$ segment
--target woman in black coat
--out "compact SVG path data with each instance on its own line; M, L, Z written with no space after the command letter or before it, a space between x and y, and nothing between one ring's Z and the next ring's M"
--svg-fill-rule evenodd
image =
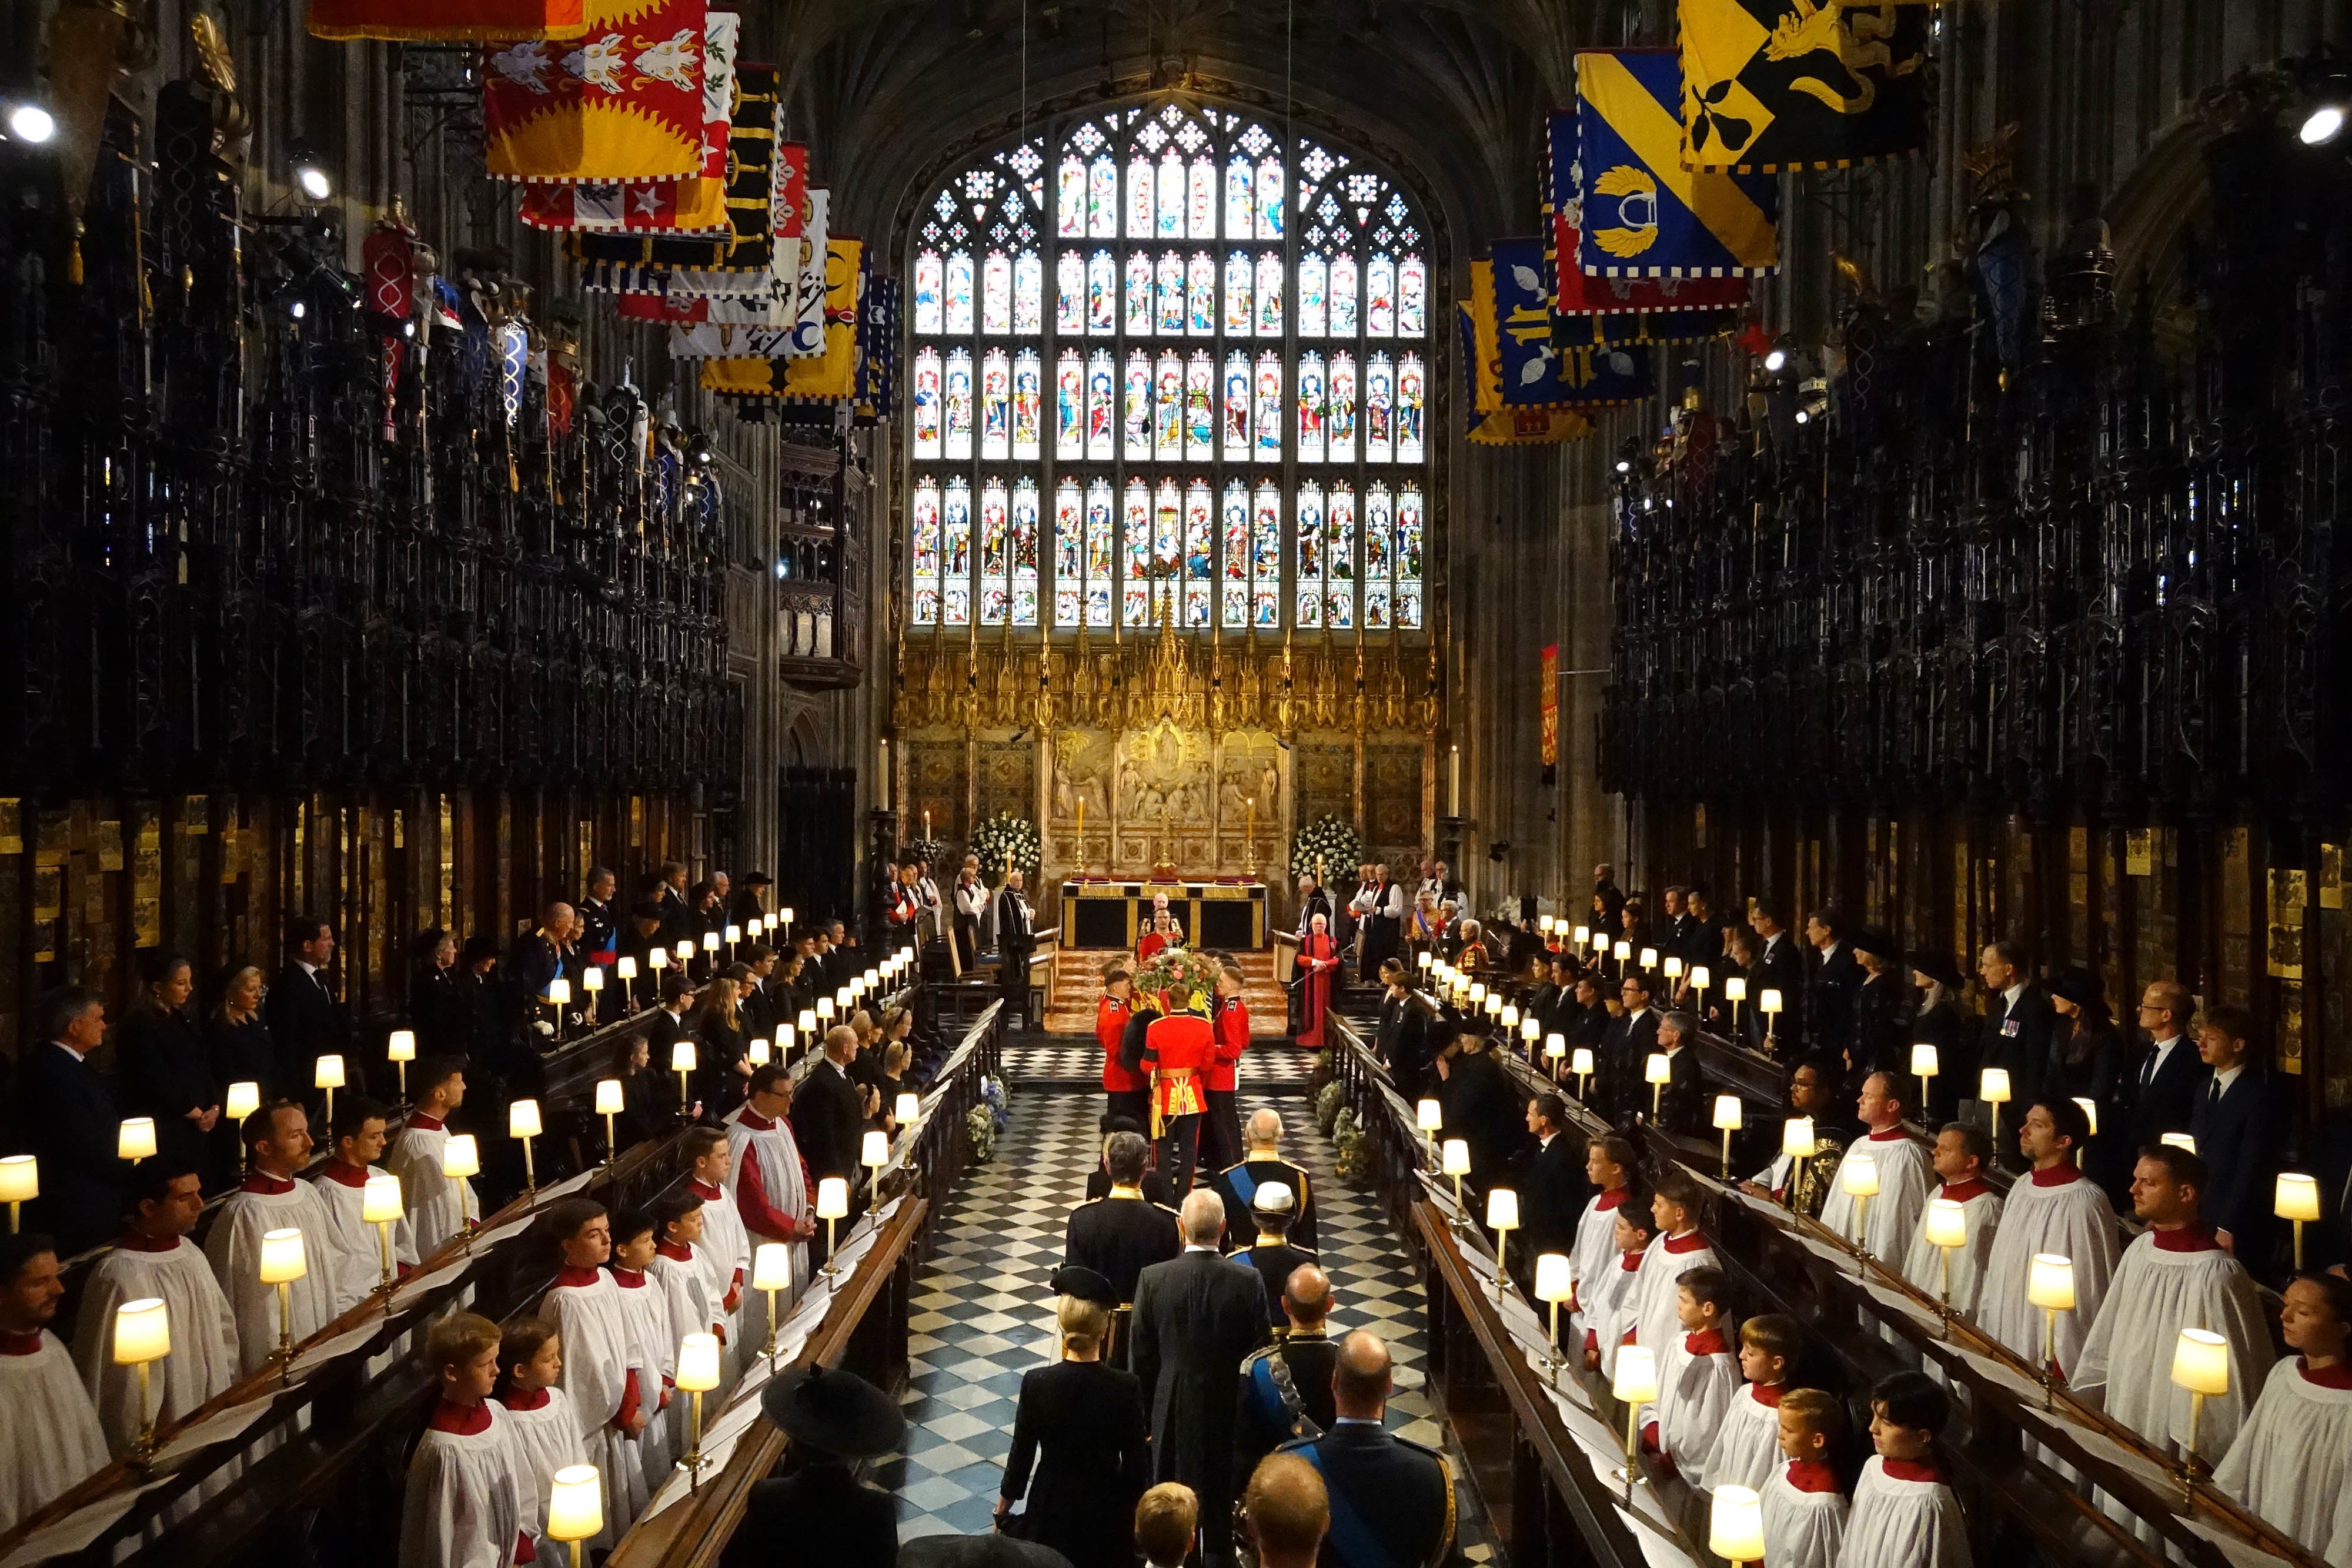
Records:
M275 1045L260 1010L265 988L263 973L255 965L233 965L221 986L219 998L204 1020L204 1040L210 1077L225 1102L232 1084L251 1082L257 1085L258 1102L266 1104L281 1094ZM240 1161L241 1128L224 1113L210 1134L211 1161L206 1173L206 1187L234 1183Z
M998 1525L1060 1553L1076 1568L1126 1568L1131 1561L1134 1511L1149 1478L1147 1427L1140 1384L1132 1373L1108 1366L1100 1359L1109 1312L1099 1301L1065 1294L1056 1307L1064 1355L1056 1364L1030 1371L1023 1378L996 1513ZM1028 1505L1017 1524L1008 1518L1013 1504L1025 1494Z
M1978 1044L1974 1018L1963 1012L1958 998L1965 988L1957 965L1948 953L1937 950L1915 953L1907 959L1919 1002L1907 1031L1909 1044L1927 1043L1937 1048L1939 1073L1928 1091L1930 1104L1916 1118L1929 1128L1941 1124L1931 1117L1937 1105L1952 1112L1959 1100L1976 1098L1978 1081ZM1899 1067L1907 1074L1911 1064L1907 1048Z
M207 1138L221 1118L221 1097L212 1075L204 1043L187 1009L194 988L191 965L178 954L142 955L141 990L116 1040L120 1103L128 1116L150 1115L155 1122L158 1155L201 1167Z
M626 1036L614 1046L612 1075L622 1084L623 1107L614 1119L615 1154L656 1137L663 1121L656 1093L656 1076L650 1069L649 1041L643 1033Z
M412 977L409 998L409 1019L418 1039L420 1055L451 1055L465 1059L469 1043L459 992L458 944L453 934L436 928L422 934L416 944L419 959Z
M1876 1071L1907 1075L1911 989L1903 983L1899 946L1885 931L1867 927L1853 936L1852 946L1864 977L1853 999L1853 1035L1845 1047L1849 1084L1858 1089L1861 1079Z

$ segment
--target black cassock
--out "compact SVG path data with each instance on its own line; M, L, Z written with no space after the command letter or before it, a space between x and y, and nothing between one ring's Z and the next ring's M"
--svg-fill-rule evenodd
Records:
M1132 1367L1150 1396L1154 1480L1178 1480L1194 1490L1213 1562L1231 1561L1230 1521L1233 1449L1241 1361L1267 1335L1265 1291L1255 1269L1203 1249L1145 1269L1138 1284Z

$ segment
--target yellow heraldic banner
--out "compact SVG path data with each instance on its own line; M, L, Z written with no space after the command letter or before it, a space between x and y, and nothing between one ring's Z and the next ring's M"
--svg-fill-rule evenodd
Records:
M1770 176L1740 176L1685 167L1684 130L1679 112L1684 71L1676 53L1667 50L1581 51L1577 57L1580 238L1574 263L1584 274L1609 277L1715 278L1769 272L1778 267L1778 180Z
M328 38L420 41L565 40L581 38L589 28L582 0L310 0L307 26L312 36Z
M857 327L863 246L860 240L841 237L827 242L824 353L798 359L711 358L702 362L701 383L705 390L730 395L776 398L798 402L819 403L845 402L856 396L859 359Z
M1832 168L1901 156L1925 145L1927 120L1929 5L1902 0L1679 0L1685 165L1694 169L1749 172Z
M1579 439L1593 431L1592 421L1571 409L1558 407L1504 407L1497 337L1491 311L1482 313L1472 300L1456 304L1464 380L1463 393L1466 435L1474 444L1504 446L1556 444Z

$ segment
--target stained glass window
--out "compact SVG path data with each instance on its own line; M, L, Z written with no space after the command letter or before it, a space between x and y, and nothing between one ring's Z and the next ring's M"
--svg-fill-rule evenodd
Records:
M919 627L1150 628L1407 632L1423 626L1432 305L1419 203L1361 157L1214 106L1164 103L1097 110L1060 121L1045 136L982 154L933 193L910 244L914 298L907 441L908 620Z

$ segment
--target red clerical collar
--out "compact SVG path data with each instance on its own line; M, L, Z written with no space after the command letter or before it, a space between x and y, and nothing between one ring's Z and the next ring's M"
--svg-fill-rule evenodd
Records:
M2174 1230L2150 1229L2156 1249L2171 1252L2189 1253L2220 1250L2220 1244L2210 1232L2199 1227L2184 1227Z
M1665 1238L1663 1248L1666 1253L1676 1255L1685 1255L1706 1249L1707 1244L1702 1233L1695 1230L1685 1236Z
M1727 1347L1720 1331L1711 1329L1686 1334L1685 1347L1686 1354L1697 1356L1725 1354Z
M1911 1482L1939 1483L1943 1479L1932 1463L1927 1461L1885 1458L1883 1462L1883 1472L1889 1478Z
M256 1169L249 1173L240 1189L247 1193L261 1195L278 1196L289 1193L295 1189L292 1180L276 1177Z
M1596 1200L1596 1211L1604 1213L1612 1211L1622 1205L1629 1190L1623 1186L1601 1192Z
M2352 1364L2340 1361L2332 1366L2314 1370L2304 1358L2298 1357L2298 1370L2301 1376L2308 1383L2326 1388L2352 1391Z
M587 1288L594 1286L603 1276L600 1270L591 1267L567 1266L560 1269L554 1281L556 1288Z
M775 1122L751 1110L748 1106L741 1111L740 1118L740 1124L754 1131L772 1130L776 1125Z
M1646 1250L1642 1248L1624 1251L1621 1262L1621 1271L1633 1272L1637 1271Z
M350 1166L339 1158L328 1163L323 1173L326 1177L348 1187L363 1188L367 1183L369 1167Z
M707 1203L721 1200L724 1197L723 1190L717 1186L704 1183L698 1178L690 1178L689 1184L691 1190Z
M541 1409L550 1403L551 1396L546 1388L533 1390L511 1389L500 1401L509 1410L524 1411Z
M1755 1402L1767 1407L1777 1408L1780 1404L1784 1390L1782 1385L1752 1383L1748 1385L1750 1394Z
M1890 1142L1902 1140L1906 1135L1899 1123L1895 1127L1883 1131L1873 1131L1868 1134L1868 1141Z
M41 1331L37 1329L20 1333L10 1331L0 1331L0 1354L20 1356L35 1354L41 1347Z
M1956 1202L1964 1202L1985 1194L1990 1190L1989 1185L1979 1177L1973 1177L1958 1183L1945 1182L1940 1188L1938 1196Z
M428 1131L445 1130L445 1123L440 1119L423 1113L412 1113L406 1124L412 1129Z
M477 1435L488 1429L493 1420L486 1405L463 1406L444 1398L437 1401L430 1420L430 1428L436 1432L468 1436Z
M176 1250L180 1242L180 1238L152 1238L135 1231L130 1231L121 1236L115 1243L117 1249L146 1253L163 1253Z
M1791 1460L1785 1470L1786 1479L1790 1487L1800 1491L1812 1493L1832 1493L1838 1490L1834 1469L1826 1463L1815 1460Z
M657 1251L660 1256L680 1262L692 1262L694 1256L690 1247L686 1244L666 1241L658 1245Z
M611 1271L615 1283L623 1288L635 1289L643 1288L646 1282L643 1272L629 1270L614 1265Z
M2046 1187L2067 1185L2083 1178L2081 1171L2071 1164L2063 1163L2048 1168L2037 1167L2030 1172L2030 1179L2034 1186Z

